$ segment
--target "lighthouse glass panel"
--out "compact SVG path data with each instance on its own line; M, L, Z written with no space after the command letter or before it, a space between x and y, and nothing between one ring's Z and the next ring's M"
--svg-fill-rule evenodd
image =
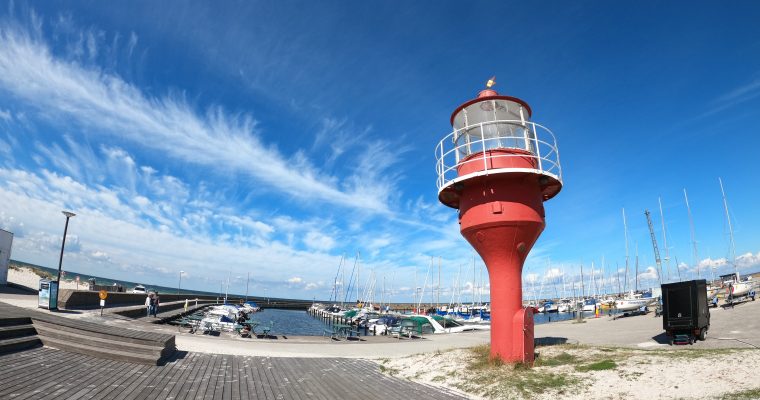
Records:
M494 149L521 149L535 154L535 136L527 120L527 111L518 103L501 99L489 99L472 104L462 109L454 118L454 127L457 131L454 138L460 159L472 154Z

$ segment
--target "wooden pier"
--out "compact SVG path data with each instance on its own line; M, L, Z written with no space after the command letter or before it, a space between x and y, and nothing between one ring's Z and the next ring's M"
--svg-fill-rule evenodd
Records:
M462 399L460 395L384 375L375 363L363 360L332 358L284 358L250 357L177 352L164 365L154 366L101 359L46 347L0 355L0 399L111 399L116 400L147 399L196 399L217 400L265 399L270 400L288 399L315 400L338 399L386 400L390 398L427 399L431 400Z
M405 398L427 400L464 399L459 395L450 391L407 381L383 374L379 365L367 360L336 358L287 358L223 355L174 351L174 335L123 329L80 321L34 310L17 308L0 302L0 399L96 399L129 400L171 399L236 400L251 399L274 400L316 400L339 399L384 400L391 398ZM154 349L141 343L147 339L161 344ZM154 355L137 354L138 348L149 350Z

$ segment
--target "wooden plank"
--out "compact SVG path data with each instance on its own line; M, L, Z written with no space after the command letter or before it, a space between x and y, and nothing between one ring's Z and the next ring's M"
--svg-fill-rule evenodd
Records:
M303 365L299 365L299 359L289 358L275 358L275 363L281 372L283 379L289 385L294 396L293 398L299 400L305 400L311 398L305 394L304 386L301 379L303 375ZM301 371L297 372L294 370L297 365Z
M169 368L171 369L159 387L152 391L149 395L145 397L145 400L165 399L168 398L168 394L180 381L182 374L183 376L192 365L189 363L182 363L176 354L163 365L158 368Z
M11 382L4 382L0 387L0 398L4 395L12 393L16 396L30 389L37 390L41 385L33 385L35 375L39 375L44 376L57 371L62 363L63 356L59 355L56 357L53 355L48 358L36 368L34 374L29 374L28 371L17 377ZM74 355L69 359L73 366L78 363L85 362L85 356ZM45 387L55 383L55 377L42 383ZM63 372L73 373L77 371L72 368Z
M128 392L134 387L139 386L139 383L145 374L149 374L153 367L147 365L143 365L139 368L133 370L133 373L117 383L113 390L103 397L104 400L117 399L125 397Z
M275 382L270 378L270 374L267 373L266 369L268 368L266 362L267 358L263 357L254 357L251 359L252 363L252 368L254 368L258 380L261 384L263 389L267 394L266 398L271 400L277 399L280 394Z
M100 366L102 362L107 362L108 360L97 359L86 357L82 357L78 361L65 359L59 360L54 364L46 366L47 373L43 372L42 376L49 376L49 379L36 382L37 380L31 373L25 380L26 388L12 398L22 400L29 398L36 398L49 393L63 393L71 388L73 379L82 375L89 368L96 368Z
M289 377L293 382L297 391L303 399L311 399L321 397L323 394L316 382L314 373L316 370L312 362L302 362L302 359L281 359L283 367Z
M2 387L9 381L15 380L15 375L28 373L27 368L34 368L35 366L44 362L44 353L36 352L43 348L37 348L35 349L4 355L0 358L0 366L2 366L2 375L0 375L0 387ZM27 355L26 353L31 353L35 353Z
M195 364L191 359L192 354L188 353L183 357L180 355L186 353L176 353L171 362L177 364L173 367L177 373L170 377L170 382L160 391L152 394L145 400L174 399L182 386L185 383Z
M147 376L142 380L140 385L136 390L132 390L127 396L123 398L124 400L143 399L147 397L151 392L161 385L164 378L171 370L171 368L151 366Z
M266 381L273 393L273 399L280 399L287 398L287 392L284 387L281 386L275 374L274 374L272 365L269 357L262 357L260 365L260 373L263 381Z
M100 366L88 374L78 375L74 376L70 381L72 385L64 390L60 389L56 391L45 393L42 396L34 397L34 400L41 400L66 398L66 400L76 400L82 397L88 392L94 388L99 387L104 379L114 375L113 370L118 368L123 367L123 363L113 360L103 360L107 362ZM92 372L97 371L97 374ZM65 396L62 395L65 391Z
M240 390L241 392L241 384L240 357L232 357L231 375L231 379L229 383L230 389L229 391L225 391L225 398L227 400L241 400ZM226 396L227 392L230 396Z
M251 396L255 393L255 399L275 399L271 391L265 391L265 387L259 376L257 368L255 364L257 358L251 357L244 357L243 365L247 376L246 381L247 389L245 393L246 395Z
M221 355L210 355L211 360L206 369L202 371L202 377L201 384L195 397L197 399L211 400L213 397L213 388L215 387L216 375L212 372L217 369L221 362Z
M141 369L146 367L144 365L125 363L120 363L123 364L123 369L115 371L115 373L108 379L102 382L98 387L86 394L85 393L84 399L103 398L113 393L117 388L119 383L126 377L131 376Z
M215 400L224 400L224 395L226 391L227 382L227 378L229 375L229 371L231 363L231 359L233 356L226 355L222 355L221 364L217 371L217 380L214 387L214 394L212 398Z
M193 361L198 365L194 369L190 380L191 384L181 390L176 398L177 400L194 399L198 397L198 391L202 383L202 375L206 367L211 361L211 356L204 354L197 357L199 358Z
M345 381L341 377L345 375L346 372L341 369L340 362L336 359L318 359L313 361L316 365L321 367L321 379L329 383L329 393L328 398L351 398L357 395L352 391L356 386L355 384L348 388L346 386Z

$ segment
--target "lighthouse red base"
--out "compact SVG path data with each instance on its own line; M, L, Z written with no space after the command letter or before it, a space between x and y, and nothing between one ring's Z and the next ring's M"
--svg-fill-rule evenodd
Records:
M534 357L533 317L532 310L523 308L521 275L524 262L530 250L545 227L542 192L537 175L528 174L502 174L468 181L462 191L460 199L460 215L461 233L482 257L489 272L491 308L491 356L509 362L520 362L532 364Z

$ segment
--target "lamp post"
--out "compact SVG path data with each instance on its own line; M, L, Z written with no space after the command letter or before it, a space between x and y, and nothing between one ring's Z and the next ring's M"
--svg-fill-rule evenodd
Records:
M56 295L56 306L58 303L59 298L58 293L60 293L60 282L62 267L62 263L64 251L65 243L69 221L70 218L75 216L77 214L67 211L62 211L66 218L65 227L62 242L61 250L59 260L58 272L57 277L57 285L58 289Z
M181 281L182 275L184 272L185 271L180 271L179 276L178 290L177 292L178 296L180 294L181 286Z

